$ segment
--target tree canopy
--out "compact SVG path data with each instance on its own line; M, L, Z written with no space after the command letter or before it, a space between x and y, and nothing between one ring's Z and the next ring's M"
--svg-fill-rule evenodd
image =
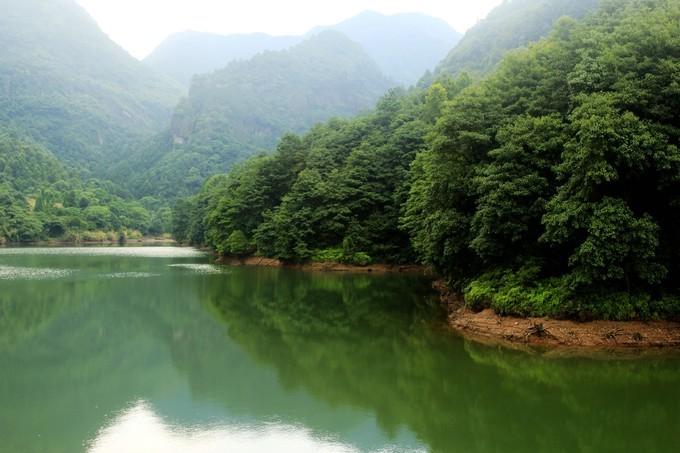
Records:
M477 83L464 74L457 78L441 77L428 88L389 92L372 112L351 120L336 120L320 125L302 137L286 136L274 155L253 158L230 173L210 180L198 196L177 206L180 214L190 212L190 228L178 227L179 236L229 253L232 234L239 233L257 253L290 261L325 259L351 262L420 260L440 273L476 308L490 306L502 314L537 315L621 319L680 315L677 287L679 240L680 117L678 83L680 75L680 3L676 0L609 0L584 20L560 19L547 39L508 54L494 72Z

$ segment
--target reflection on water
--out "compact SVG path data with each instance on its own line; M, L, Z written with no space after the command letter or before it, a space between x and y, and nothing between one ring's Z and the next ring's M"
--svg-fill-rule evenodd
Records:
M42 453L115 452L316 451L552 452L675 451L680 430L680 362L672 357L626 360L549 359L463 341L441 329L443 316L425 281L410 276L344 275L299 272L294 270L235 267L216 273L190 270L214 267L205 256L179 249L153 254L141 249L137 254L109 248L93 254L28 252L0 254L0 267L69 270L74 272L55 279L0 279L0 452Z
M331 440L316 437L313 433L301 426L294 426L276 423L257 425L202 427L183 427L170 425L164 421L144 402L139 402L114 419L111 425L100 431L88 449L88 453L162 453L182 453L195 452L212 453L235 452L268 453L282 451L303 453L308 452L348 453L357 452L355 448Z

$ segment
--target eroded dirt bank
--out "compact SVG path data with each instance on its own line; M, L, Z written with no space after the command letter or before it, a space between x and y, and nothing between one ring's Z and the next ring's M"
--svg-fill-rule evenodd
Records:
M490 308L477 313L465 308L458 296L450 292L442 282L435 282L434 287L440 291L442 301L447 305L449 314L449 325L455 330L465 336L487 343L495 343L514 346L535 346L561 349L565 354L578 353L578 349L601 350L621 349L638 350L657 348L680 348L680 323L668 321L627 321L623 322L605 321L580 322L543 318L500 317Z

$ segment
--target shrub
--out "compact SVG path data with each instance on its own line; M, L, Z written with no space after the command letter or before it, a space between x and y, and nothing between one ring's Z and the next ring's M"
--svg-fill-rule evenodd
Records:
M316 250L312 255L312 260L320 262L342 262L344 255L342 248L326 248L328 249Z
M583 321L592 319L617 320L680 319L680 296L666 295L655 298L644 292L607 291L603 290L577 291L569 289L568 278L542 278L527 268L523 268L518 271L505 270L487 273L471 282L464 291L466 305L473 310L481 310L485 308L491 308L500 315L528 316L578 319Z
M372 263L372 258L367 254L363 252L352 253L350 254L346 253L345 249L337 247L338 248L329 248L315 251L312 255L312 260L319 262L331 262L349 264L359 266L365 266Z
M359 252L354 254L345 261L351 264L358 266L366 266L372 263L372 259L367 253Z

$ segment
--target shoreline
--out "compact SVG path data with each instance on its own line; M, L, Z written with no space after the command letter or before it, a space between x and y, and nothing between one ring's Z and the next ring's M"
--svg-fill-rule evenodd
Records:
M428 273L426 266L416 265L402 265L380 264L373 264L365 266L359 266L333 262L312 262L297 264L286 263L277 259L261 257L247 257L242 259L236 258L218 258L217 263L222 264L236 266L252 266L275 267L304 270L302 271L321 272L354 273L374 273L378 274L397 273L419 273L425 275Z
M313 262L301 264L289 264L276 259L262 257L218 258L217 263L236 266L255 266L287 268L313 272L359 273L373 273L377 274L398 273L422 274L433 278L433 286L447 312L446 326L455 333L479 343L495 345L558 357L569 356L636 356L680 350L680 322L670 321L596 321L582 322L533 317L525 318L498 315L491 309L475 312L465 307L459 295L452 293L442 280L434 280L433 274L426 266L377 264L365 266L358 266L329 262Z
M155 237L147 237L149 238L128 239L123 242L115 240L90 241L86 240L77 241L75 240L51 240L19 243L11 242L0 243L0 247L25 247L48 246L54 247L65 246L95 246L124 245L133 245L137 244L142 245L160 245L164 244L171 245L179 245L174 239Z
M442 281L435 281L432 286L439 292L442 303L446 306L448 315L447 324L456 332L467 338L483 343L539 352L554 356L595 355L599 352L630 353L634 354L657 350L670 351L676 349L680 350L680 322L670 321L606 321L600 320L581 322L540 317L530 317L526 318L498 315L491 309L475 312L464 306L459 296L451 292Z
M359 266L333 262L313 262L293 264L270 258L252 256L244 258L217 258L216 263L234 266L257 266L296 269L309 272L379 274L419 274L433 279L432 285L447 313L446 325L452 331L468 339L488 345L496 345L554 356L591 356L600 353L611 355L644 355L654 351L680 351L680 321L605 321L599 320L583 322L534 317L525 318L499 315L489 308L476 313L465 306L460 296L449 289L443 280L437 280L430 269L421 265L372 264L365 266ZM28 244L3 243L0 247L45 246L100 246L119 245L119 241L41 241ZM149 237L125 241L122 245L174 245L176 241L167 238Z

